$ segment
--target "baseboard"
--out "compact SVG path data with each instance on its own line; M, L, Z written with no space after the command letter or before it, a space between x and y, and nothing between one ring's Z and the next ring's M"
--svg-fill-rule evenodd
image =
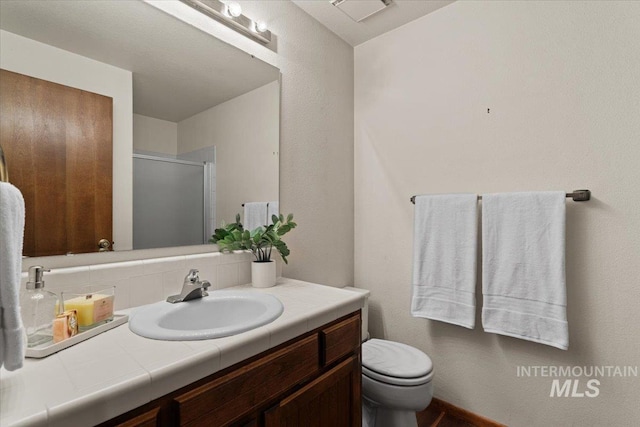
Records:
M458 421L469 426L478 427L507 427L502 424L444 401L437 398L433 398L431 404L423 411L417 413L418 422L420 427L436 427L440 425L454 425L450 421Z

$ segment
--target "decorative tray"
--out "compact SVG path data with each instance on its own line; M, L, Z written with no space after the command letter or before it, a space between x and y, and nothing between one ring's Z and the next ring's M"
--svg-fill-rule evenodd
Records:
M129 316L125 314L114 314L113 320L101 325L83 332L81 332L72 337L57 343L52 343L52 342L26 349L26 357L31 358L43 358L69 347L93 337L101 333L121 325L127 323Z

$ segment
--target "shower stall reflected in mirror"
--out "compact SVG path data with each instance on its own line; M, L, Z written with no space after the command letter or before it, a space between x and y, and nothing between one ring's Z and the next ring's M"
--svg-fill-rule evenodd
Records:
M133 154L133 249L144 249L174 246L196 245L205 244L213 232L215 221L215 148L211 147L174 158L147 154Z

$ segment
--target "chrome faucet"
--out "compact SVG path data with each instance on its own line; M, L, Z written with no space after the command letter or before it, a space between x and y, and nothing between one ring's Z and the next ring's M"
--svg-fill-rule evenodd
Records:
M208 296L207 290L211 285L209 281L200 281L197 269L191 269L185 278L184 281L181 294L169 296L166 301L170 303L174 303L183 302Z

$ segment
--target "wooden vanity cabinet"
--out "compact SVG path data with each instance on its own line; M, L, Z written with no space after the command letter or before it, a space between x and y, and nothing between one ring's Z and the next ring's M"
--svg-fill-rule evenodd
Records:
M360 312L358 311L328 324L254 357L194 383L179 390L102 424L101 426L142 427L159 426L186 426L190 427L247 426L259 427L292 426L306 426L361 427L361 399Z

